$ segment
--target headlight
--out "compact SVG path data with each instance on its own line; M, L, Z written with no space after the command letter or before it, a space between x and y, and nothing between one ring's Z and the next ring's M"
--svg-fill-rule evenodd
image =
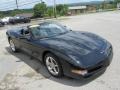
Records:
M112 50L112 47L110 43L108 42L107 41L107 46L105 50L105 53L108 57L111 52Z
M89 72L86 70L73 70L70 72L81 75L83 76L87 74Z
M112 49L112 47L109 47L108 49L107 47L106 54L108 57L110 53L111 53Z

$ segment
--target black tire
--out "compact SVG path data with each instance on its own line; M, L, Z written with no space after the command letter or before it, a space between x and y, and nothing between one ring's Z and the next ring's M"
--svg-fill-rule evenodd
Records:
M28 21L23 21L24 23L28 23Z
M63 76L63 71L62 66L58 58L54 55L50 53L47 53L44 58L44 63L48 71L51 75L55 77L59 77L59 78ZM48 57L52 57L56 62L58 66L59 70L58 69L58 74L56 74L56 75L51 73L48 68L46 62L46 61Z
M14 25L17 23L14 21L12 21L11 24Z
M9 41L10 47L13 53L14 52L18 52L18 49L15 45L12 39L10 37ZM14 46L14 50L13 47L11 45L13 44Z

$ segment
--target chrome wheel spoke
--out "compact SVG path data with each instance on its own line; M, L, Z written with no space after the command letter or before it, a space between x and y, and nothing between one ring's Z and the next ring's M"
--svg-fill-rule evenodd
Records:
M58 65L55 65L55 67L58 67Z
M53 70L57 73L58 73L58 68L55 67Z

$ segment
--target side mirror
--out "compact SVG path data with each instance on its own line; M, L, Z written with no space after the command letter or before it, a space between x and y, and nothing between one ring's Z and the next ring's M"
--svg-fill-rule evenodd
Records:
M24 35L29 34L29 31L27 30L21 29L20 32L22 35L26 34Z
M19 38L22 39L30 40L30 34L28 30L21 29L23 30L20 31L21 35Z

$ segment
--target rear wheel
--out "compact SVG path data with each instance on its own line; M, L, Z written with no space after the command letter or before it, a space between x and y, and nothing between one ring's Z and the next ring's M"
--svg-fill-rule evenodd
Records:
M17 52L17 49L12 39L9 39L9 41L10 47L13 52Z
M48 53L50 54L45 55L45 60L44 58L45 62L45 65L48 71L52 76L57 77L62 77L63 76L63 72L62 67L57 57L52 54Z

